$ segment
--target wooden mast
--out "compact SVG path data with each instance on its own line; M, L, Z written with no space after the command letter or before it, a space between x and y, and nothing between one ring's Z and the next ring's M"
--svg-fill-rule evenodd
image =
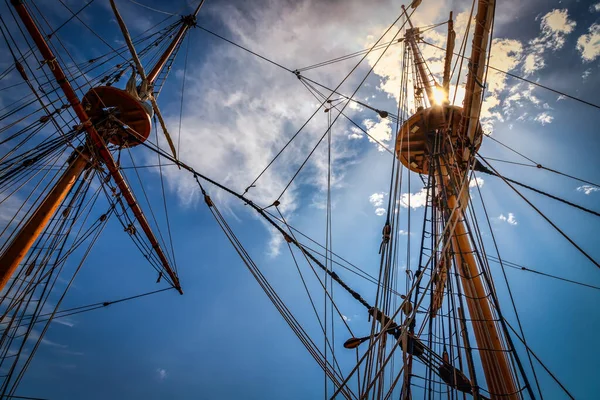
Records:
M483 98L484 82L487 58L487 49L490 42L491 31L494 17L495 7L495 0L479 0L477 10L471 54L468 65L468 71L463 108L463 112L462 131L467 141L463 150L462 161L468 161L471 154L471 150L470 146L477 146L481 140L481 135L478 128L479 124L479 119Z
M454 229L448 233L454 253L454 261L464 289L466 302L486 382L492 399L498 400L502 399L515 400L521 398L515 379L515 375L504 342L504 332L498 324L490 287L486 288L482 267L476 260L477 249L470 239L464 213L469 201L468 188L463 188L468 166L481 142L482 133L479 121L483 91L484 74L495 4L495 0L479 0L464 105L464 109L446 104L418 111L405 122L399 132L396 147L397 156L404 165L414 172L434 175L437 183L435 190L437 199L446 199L445 203L438 200L438 206L445 217L445 226ZM416 47L419 31L413 27L407 15L410 26L406 33L406 38L411 47L416 70L432 105L433 85L428 75L421 55ZM448 43L444 68L443 88L446 94L449 88L449 76L454 38L453 26L450 22L448 29ZM444 145L436 150L432 142L434 137L438 137ZM427 161L431 157L435 160L431 166ZM463 147L456 148L454 144L459 144Z
M150 72L147 77L148 82L151 86L154 83L160 72L172 54L175 49L179 44L185 35L189 28L195 24L197 15L205 0L201 0L194 13L188 16L184 17L182 21L182 25L179 30L177 34L169 46L165 51L159 60L154 67Z
M98 160L104 163L148 239L150 244L176 289L183 294L178 278L171 266L136 199L121 173L103 139L94 126L59 64L24 4L22 0L11 0L12 4L46 63L87 133L89 143L96 151ZM71 163L55 187L43 201L22 229L15 237L0 257L0 290L2 290L18 266L63 200L74 183L78 179L88 162L87 158L79 154Z
M456 170L446 164L450 158L439 157L439 170L436 170L436 181L441 183L447 196L447 215L446 226L454 227L454 231L450 233L455 263L465 294L465 298L479 352L484 373L492 399L507 399L511 400L519 398L517 386L514 381L514 375L507 354L507 350L500 339L504 336L494 316L492 302L490 298L493 294L486 290L484 283L483 272L474 255L477 251L469 237L469 231L465 222L464 211L469 200L467 187L461 189L465 192L460 197L463 201L458 199L460 188L452 184L464 182L465 172Z
M42 201L35 211L18 232L6 249L0 256L0 291L4 288L15 271L58 208L76 182L83 171L89 164L89 154L85 154L80 152L76 152L73 159L66 170L49 193Z
M434 105L435 103L434 89L435 85L435 81L427 73L425 69L425 62L417 46L417 41L419 33L419 29L414 27L403 4L402 8L406 16L408 22L411 28L406 30L406 39L409 44L413 54L414 62L426 92L430 105Z

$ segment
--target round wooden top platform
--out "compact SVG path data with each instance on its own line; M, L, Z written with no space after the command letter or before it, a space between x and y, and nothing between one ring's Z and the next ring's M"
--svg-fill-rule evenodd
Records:
M432 149L430 148L433 144L435 135L444 132L450 132L450 137L453 144L457 143L464 142L458 135L460 123L463 115L461 107L450 105L438 105L425 109L419 110L402 125L398 134L395 149L396 155L403 165L415 172L422 174L429 174L429 162ZM476 147L477 149L480 144L480 140ZM447 140L443 142L447 144ZM481 126L479 130L481 133Z
M144 141L149 137L151 130L151 119L143 105L126 91L116 88L108 86L102 86L91 89L84 97L82 103L92 121L101 135L106 135L105 139L114 145L126 147L132 147ZM116 123L107 121L107 117L110 113L123 124L116 129L113 129Z

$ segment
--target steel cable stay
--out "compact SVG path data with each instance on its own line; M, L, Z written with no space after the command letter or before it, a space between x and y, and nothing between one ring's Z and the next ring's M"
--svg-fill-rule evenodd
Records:
M302 72L316 68L317 68L335 63L359 56L369 51L369 49L363 49L349 54L332 59L307 66L308 67L297 68L296 71ZM404 37L396 40L389 41L373 48L372 51L379 50L386 47L386 46L401 43L404 41ZM422 33L423 32L434 29L440 26L447 24L449 22L445 22L424 27L420 27Z
M297 260L295 256L292 248L290 244L286 243L287 246L297 271L298 271L301 281L310 303L313 311L321 329L324 335L326 335L325 328L317 310L314 301L306 283L306 281L301 271ZM327 348L333 353L333 348L331 343L327 339L325 342ZM337 368L338 372L341 374L341 368L339 364L334 357L334 364ZM327 374L325 378L327 380ZM327 360L324 361L327 362Z
M291 236L298 240L301 246L305 248L312 253L322 257L325 259L325 253L322 253L298 239L298 237L294 234L298 234L324 251L325 246L297 229L276 215L269 212L268 210L264 209L265 212L274 220L286 225L289 231ZM333 263L367 281L377 285L377 279L365 271L341 256L335 252L331 252L331 255L341 261L332 260ZM386 288L389 290L396 296L404 296L391 288Z

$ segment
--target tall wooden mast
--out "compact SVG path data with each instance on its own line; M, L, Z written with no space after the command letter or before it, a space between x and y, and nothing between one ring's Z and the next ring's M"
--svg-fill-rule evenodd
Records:
M107 147L107 142L125 146L134 146L148 137L151 127L150 118L141 104L126 92L112 87L100 87L92 89L84 98L85 108L67 79L61 66L37 26L22 0L11 0L12 4L39 51L76 115L87 135L87 149L75 151L69 162L69 166L37 208L16 234L0 256L0 291L4 288L14 273L84 170L95 162L101 162L106 166L111 176L133 213L165 271L176 289L183 294L180 282L150 226L134 195ZM121 111L119 119L108 117L113 122L120 123L123 128L123 135L116 137L104 137L102 127L94 116L107 106L113 106ZM195 18L203 2L202 0L192 16L182 20L182 27L151 73L156 78L183 38L190 25L189 20Z
M498 317L492 297L494 293L485 280L483 268L476 257L478 250L470 237L470 232L464 213L469 201L467 176L474 159L474 154L481 142L482 134L479 117L483 95L483 80L495 4L494 0L479 0L464 105L463 109L447 104L433 105L433 78L428 75L417 45L419 31L411 25L406 34L406 39L412 50L415 67L421 85L420 90L425 90L432 107L420 110L403 124L398 135L396 153L401 162L412 171L433 176L435 181L434 196L436 204L444 218L444 224L454 257L454 264L460 277L488 389L493 399L517 399L521 398L515 379L516 374L509 361L506 336L498 323ZM443 80L443 87L446 97L449 87L449 69L454 39L452 26L450 26Z

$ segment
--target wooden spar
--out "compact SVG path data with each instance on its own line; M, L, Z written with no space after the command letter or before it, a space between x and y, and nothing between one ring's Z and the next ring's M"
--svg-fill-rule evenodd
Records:
M201 0L199 4L192 15L183 18L182 25L177 34L169 46L165 51L159 60L151 71L148 75L147 78L149 85L153 84L164 66L172 54L175 49L179 44L185 35L187 31L196 21L196 17L205 0Z
M465 354L470 377L474 399L478 399L479 388L477 384L476 375L474 364L472 357L470 342L468 333L466 329L466 322L464 312L461 307L457 308L461 330L461 337L462 337L465 349Z
M91 122L79 99L67 79L62 69L31 16L21 0L11 0L11 2L37 47L57 82L63 91L72 108L81 122L88 135L88 139L96 150L100 159L106 166L109 172L135 216L165 270L178 291L183 294L178 278L171 266L155 236L146 218L112 156L98 132ZM7 282L11 275L0 276L0 282Z
M5 250L0 256L0 291L2 291L14 273L33 245L69 192L78 180L81 174L89 164L89 154L76 152L74 158L48 195L43 199L41 203L30 217L20 229Z
M481 139L477 128L479 124L479 117L482 102L484 73L486 68L487 50L490 39L491 29L494 16L495 6L495 0L479 0L476 17L474 34L467 78L463 110L463 127L464 137L468 138L470 144L474 144ZM467 161L471 153L469 146L465 146L464 152L462 156L463 160Z
M418 34L418 29L415 29L403 4L402 8L405 14L411 29L406 31L406 39L410 45L418 72L420 76L424 86L430 105L434 105L436 103L433 89L434 85L431 84L432 80L428 75L425 69L425 62L423 59L421 54L418 49L416 41L416 34Z
M448 23L448 28L445 59L444 64L442 87L443 87L445 100L448 100L450 83L450 79L451 65L455 44L455 38L456 34L453 28L453 22L452 18L454 13L450 12Z
M448 211L452 217L446 222L448 226L456 225L451 235L452 245L454 252L455 263L465 292L465 298L471 319L474 333L489 391L492 399L516 400L520 398L512 369L507 356L508 350L504 347L500 338L503 337L502 332L495 319L492 310L493 305L489 293L485 288L481 270L474 255L475 251L470 241L463 212L468 200L468 194L459 202L456 195L452 189L451 180L455 182L462 182L463 173L453 172L454 176L450 176L449 170L446 166L442 157L439 158L439 169L436 173L438 182L442 182L448 194L447 199Z
M161 56L156 64L147 76L138 56L125 23L119 12L114 0L110 0L110 4L117 21L134 62L138 73L142 79L142 87L149 92L146 94L158 119L173 156L177 159L177 152L170 134L167 129L164 119L152 91L152 87L156 79L164 67L166 63L185 35L190 27L194 25L196 21L196 17L200 10L205 0L200 1L193 14L187 16L182 19L180 28L177 34L169 46Z

